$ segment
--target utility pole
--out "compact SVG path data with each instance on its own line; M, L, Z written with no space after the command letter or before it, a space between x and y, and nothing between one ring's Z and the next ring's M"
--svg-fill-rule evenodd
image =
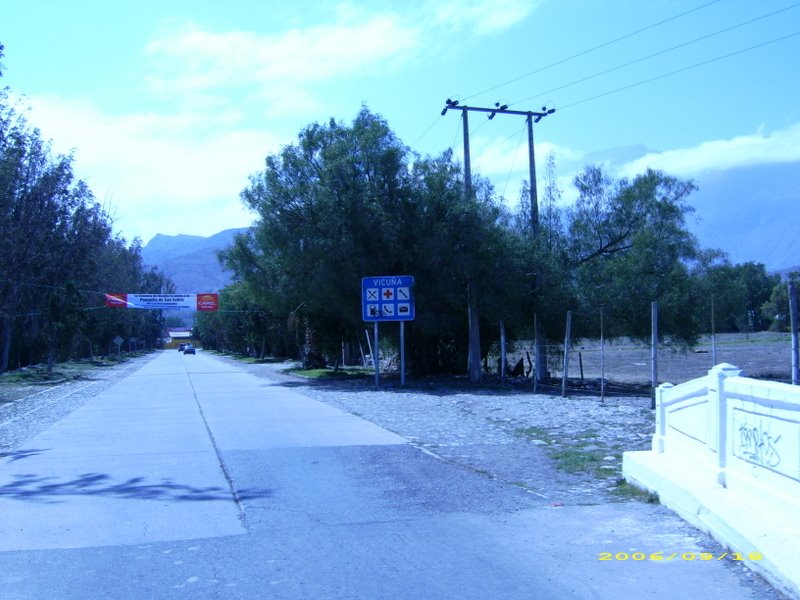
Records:
M530 211L531 231L534 239L538 238L539 228L539 220L538 199L536 179L533 128L533 113L527 115L526 122L527 120L529 155L529 170L530 186L529 190L530 198Z
M530 211L531 230L534 238L538 235L539 224L534 145L533 124L537 123L543 118L554 113L556 109L548 109L543 106L541 111L526 111L510 110L507 105L496 103L494 108L474 107L460 105L458 101L448 99L441 113L444 116L448 110L461 110L464 122L465 171L468 171L469 158L468 153L468 136L467 113L471 111L487 113L490 120L499 114L525 116L527 121L529 158L530 200L531 204ZM471 185L471 179L467 185ZM465 179L468 177L465 172Z
M488 113L490 121L498 114L525 116L527 121L529 154L530 200L530 222L532 238L536 241L539 231L539 218L534 149L533 124L537 123L543 118L554 113L555 109L542 108L542 111L525 111L509 110L508 105L496 103L494 108L474 107L462 105L456 100L447 99L446 104L441 113L443 117L450 110L462 110L464 137L465 195L471 199L472 189L469 142L468 111ZM469 339L468 367L471 381L475 382L480 379L480 346L478 330L477 297L476 282L470 282L468 289ZM546 363L544 338L541 333L539 320L535 318L535 347L536 367L534 376L537 383L546 377ZM540 275L536 274L536 290L541 286ZM473 355L477 356L478 367L475 367Z

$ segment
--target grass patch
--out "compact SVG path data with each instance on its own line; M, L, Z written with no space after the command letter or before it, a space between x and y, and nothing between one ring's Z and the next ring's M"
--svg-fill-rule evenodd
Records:
M636 500L650 504L657 504L661 502L657 493L639 488L627 482L624 478L619 478L616 483L616 487L611 492L612 494L621 498Z
M525 438L529 440L539 440L544 442L549 445L553 443L554 440L550 434L546 429L534 426L524 428L516 428L515 433L517 436Z
M314 380L339 379L357 379L364 378L374 372L370 370L356 368L354 369L341 369L335 370L331 368L313 369L290 368L285 372Z
M124 354L120 356L112 355L106 357L91 359L80 359L57 363L51 374L47 372L46 364L38 364L7 372L0 375L0 383L16 385L53 385L82 379L94 369L113 366L144 355L150 352L135 352Z
M26 384L30 385L45 384L56 384L79 379L81 378L81 372L70 370L54 370L50 373L47 373L46 367L40 366L22 369L3 374L0 378L0 382L14 384Z
M602 459L604 454L594 451L587 451L580 448L569 448L551 453L551 455L559 463L559 467L570 473L591 472L596 474L604 463Z

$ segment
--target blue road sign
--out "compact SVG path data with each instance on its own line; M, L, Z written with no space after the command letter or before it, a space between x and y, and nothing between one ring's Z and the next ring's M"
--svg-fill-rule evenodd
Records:
M413 296L414 276L376 276L362 278L362 319L367 322L402 321L409 321L415 319L415 310Z

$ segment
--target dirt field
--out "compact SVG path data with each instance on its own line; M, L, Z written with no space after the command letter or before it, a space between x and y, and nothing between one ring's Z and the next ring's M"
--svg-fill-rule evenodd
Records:
M763 332L752 334L717 334L716 339L716 363L730 363L743 370L745 376L791 382L791 337L787 334ZM605 341L603 352L604 378L608 381L629 384L651 385L651 351L649 346L638 346L625 339ZM666 346L659 349L657 360L658 383L668 382L677 384L705 375L714 365L712 358L712 346L710 338L705 338L693 349L682 353ZM599 381L601 374L601 349L598 341L590 340L576 341L570 351L569 380L580 380L582 367L583 379ZM561 378L563 357L561 348L550 348L552 354L549 364L551 377ZM509 364L513 365L530 347L529 343L517 344L516 351L509 353Z

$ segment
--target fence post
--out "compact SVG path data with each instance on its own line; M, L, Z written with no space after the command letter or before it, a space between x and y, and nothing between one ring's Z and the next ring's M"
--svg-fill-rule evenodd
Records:
M652 386L653 390L652 395L651 409L656 409L656 404L655 391L658 386L658 371L657 364L658 342L658 302L651 302L651 368Z
M797 290L793 282L788 282L788 290L790 313L790 323L792 339L792 385L798 385L800 378L800 358L798 348L798 303Z
M378 323L376 320L374 323L374 340L373 347L374 351L373 356L373 361L375 373L374 374L374 382L376 387L379 386L379 371L380 367L379 362L379 338Z
M711 342L712 348L711 352L712 360L712 367L717 364L717 355L715 323L715 306L714 295L712 292L711 297Z
M505 383L506 377L506 333L503 319L499 323L500 327L500 361L501 381Z
M604 403L605 393L605 377L604 344L604 317L602 307L600 313L600 381L601 403Z
M537 386L547 378L547 350L545 343L544 335L542 331L542 325L541 321L538 317L538 313L534 313L534 350L535 358L534 381L534 391L537 391Z
M564 346L564 360L563 365L562 388L562 397L566 397L566 388L568 376L569 364L569 350L571 339L571 332L572 310L567 311L566 326Z

